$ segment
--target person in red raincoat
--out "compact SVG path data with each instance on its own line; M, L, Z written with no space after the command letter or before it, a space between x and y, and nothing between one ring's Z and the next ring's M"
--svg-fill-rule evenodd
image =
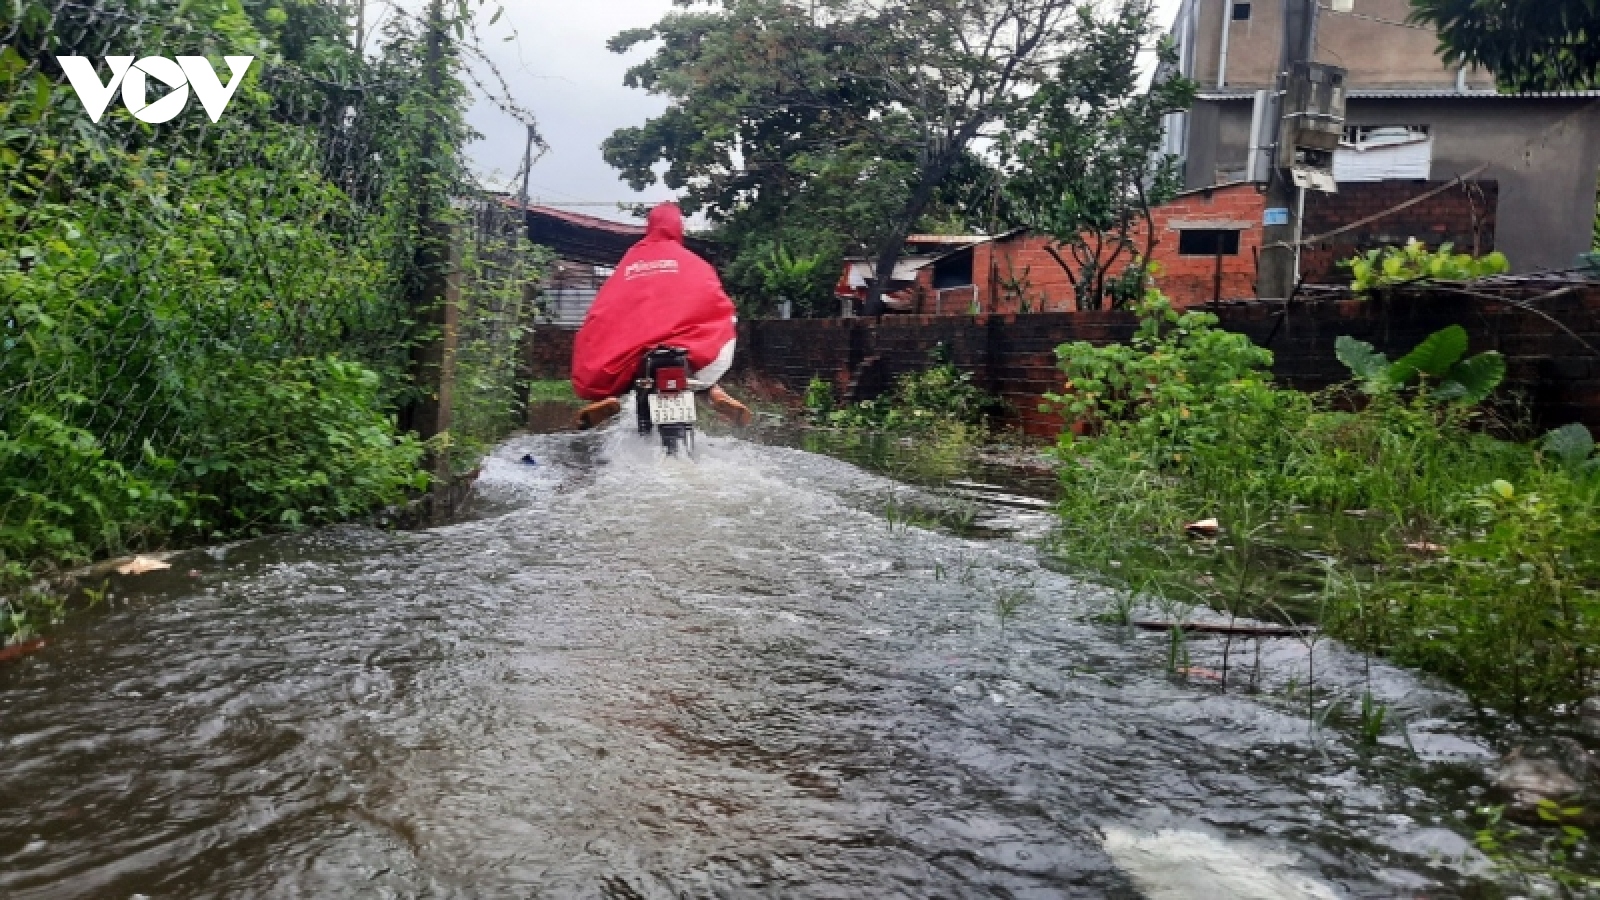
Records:
M658 346L669 345L687 348L692 378L712 386L708 397L719 412L739 424L749 424L751 413L715 384L732 365L736 339L736 312L713 267L685 247L683 217L676 204L664 203L649 212L645 237L628 251L599 292L576 337L572 365L572 384L579 397L592 402L577 414L580 427L593 427L620 411L620 397L630 389L644 355Z

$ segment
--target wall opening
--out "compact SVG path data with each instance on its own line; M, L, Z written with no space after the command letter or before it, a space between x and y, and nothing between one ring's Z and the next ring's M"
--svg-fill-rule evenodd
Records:
M1240 255L1240 231L1233 229L1184 229L1179 236L1179 254L1183 256L1214 256L1218 255L1233 256Z

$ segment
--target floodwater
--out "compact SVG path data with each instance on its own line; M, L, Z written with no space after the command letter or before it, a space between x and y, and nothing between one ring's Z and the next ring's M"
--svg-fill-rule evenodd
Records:
M1166 675L1167 638L1097 623L1099 592L1045 566L1028 538L1047 514L979 480L958 487L981 508L982 540L910 524L884 511L921 490L797 449L702 437L698 461L664 460L641 438L615 433L518 437L488 461L466 520L415 533L346 526L189 554L171 570L115 581L108 603L59 630L46 650L0 669L0 897L749 897L1270 898L1499 896L1476 879L1486 866L1463 837L1485 750L1450 692L1382 666L1369 677L1397 723L1375 751L1363 751L1351 729L1313 729L1287 692L1308 678L1306 645L1278 639L1260 647L1262 694ZM1315 647L1315 679L1324 690L1362 691L1368 677L1360 661L1326 642ZM1218 667L1221 643L1194 639L1193 666Z

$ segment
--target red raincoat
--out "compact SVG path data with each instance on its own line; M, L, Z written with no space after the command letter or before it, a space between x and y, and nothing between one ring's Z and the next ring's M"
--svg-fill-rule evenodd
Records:
M575 340L571 380L577 395L588 401L623 395L629 388L644 354L663 343L688 348L691 370L701 370L714 360L736 336L736 312L712 266L683 246L683 216L674 204L661 204L649 213L646 236L625 255L614 273L601 288Z

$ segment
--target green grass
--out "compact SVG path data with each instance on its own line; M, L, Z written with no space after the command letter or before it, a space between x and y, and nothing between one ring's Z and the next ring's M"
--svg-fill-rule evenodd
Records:
M537 380L531 383L527 402L534 403L570 403L575 404L580 402L569 380Z
M1067 347L1060 354L1076 395L1061 398L1070 415L1095 424L1096 438L1063 437L1062 528L1054 550L1065 563L1120 590L1108 619L1126 619L1137 599L1178 620L1197 607L1291 623L1313 621L1357 649L1442 675L1463 688L1474 703L1528 719L1567 714L1596 691L1593 652L1600 627L1600 475L1586 431L1566 428L1564 443L1503 440L1488 433L1495 420L1482 409L1433 391L1430 380L1351 386L1313 396L1276 388L1267 373L1272 357L1240 345L1241 335L1218 336L1207 316L1152 311L1144 341L1120 348ZM1222 523L1216 539L1195 539L1184 525L1208 517Z

